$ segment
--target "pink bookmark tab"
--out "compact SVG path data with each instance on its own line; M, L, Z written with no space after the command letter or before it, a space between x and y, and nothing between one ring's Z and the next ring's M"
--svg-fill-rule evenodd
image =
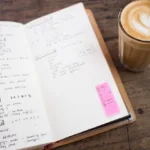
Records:
M101 84L97 86L96 87L97 91L102 104L106 115L107 116L109 117L114 115L120 112L119 108L114 96L108 83L106 82Z

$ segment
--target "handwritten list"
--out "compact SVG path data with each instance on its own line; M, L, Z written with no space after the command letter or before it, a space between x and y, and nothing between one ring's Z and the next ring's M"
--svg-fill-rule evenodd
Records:
M71 25L76 23L79 19L75 17L74 12L72 13L67 13L63 12L63 13L56 12L55 15L49 15L36 20L27 24L26 28L28 32L29 41L32 49L32 53L36 62L38 63L46 61L49 65L50 74L50 78L55 79L59 78L63 76L73 74L81 70L82 68L86 63L83 57L90 55L96 51L95 47L92 43L88 43L83 39L87 38L85 36L85 31L84 26L83 28L81 24L81 28L77 30Z
M0 98L0 150L4 150L8 149L11 150L23 148L29 146L41 144L42 140L44 142L51 141L50 126L44 109L44 105L42 101L42 97L36 76L33 64L29 50L29 48L22 25L15 23L0 23L0 30L2 31L0 34L0 89L1 93Z

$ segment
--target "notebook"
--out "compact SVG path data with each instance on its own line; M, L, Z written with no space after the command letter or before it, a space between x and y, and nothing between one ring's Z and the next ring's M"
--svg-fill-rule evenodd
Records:
M26 24L11 22L0 22L0 90L1 94L0 99L0 150L29 149L34 149L59 141L78 135L87 131L129 118L131 115L129 110L126 105L117 85L97 38L89 19L83 4L79 3L69 7L50 14L32 21Z

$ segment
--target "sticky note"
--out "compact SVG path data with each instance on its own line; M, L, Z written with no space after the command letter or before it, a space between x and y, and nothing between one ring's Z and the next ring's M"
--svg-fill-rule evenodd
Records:
M97 91L101 102L105 112L106 116L107 116L109 117L119 113L120 112L119 107L114 96L114 94L113 94L111 89L108 83L106 82L104 83L103 83L99 85L96 86Z

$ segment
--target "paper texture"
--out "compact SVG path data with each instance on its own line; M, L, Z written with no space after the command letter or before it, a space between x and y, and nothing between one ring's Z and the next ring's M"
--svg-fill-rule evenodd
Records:
M0 150L11 150L23 148L37 145L50 142L52 141L52 135L50 131L50 126L47 119L44 108L44 104L42 101L42 95L41 95L34 67L31 58L29 46L25 36L24 29L23 25L15 23L1 22L0 25L0 93Z
M93 128L118 119L128 115L128 113L112 75L92 28L82 3L78 4L57 12L33 21L26 25L26 29L28 33L28 38L32 49L32 53L38 76L46 105L53 134L53 140L56 141ZM109 83L120 111L120 112L112 116L107 117L99 98L99 96L95 87L99 84L105 82Z

